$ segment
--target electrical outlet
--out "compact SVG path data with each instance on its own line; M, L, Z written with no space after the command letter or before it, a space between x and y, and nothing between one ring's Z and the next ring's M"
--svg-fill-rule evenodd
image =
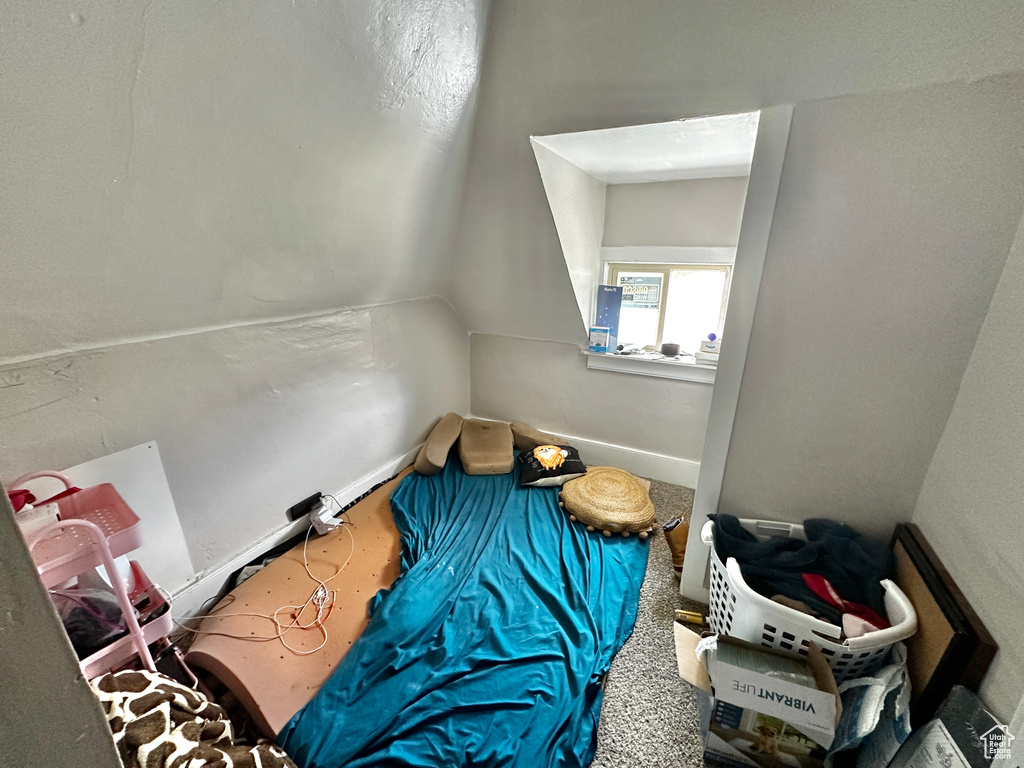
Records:
M322 492L317 492L294 505L287 510L288 519L292 521L299 519L309 513L322 499Z

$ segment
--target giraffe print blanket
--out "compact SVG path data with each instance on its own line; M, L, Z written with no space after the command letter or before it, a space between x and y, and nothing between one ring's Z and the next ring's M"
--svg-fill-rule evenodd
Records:
M144 671L123 671L104 675L91 682L104 710L125 768L280 768L296 768L294 762L276 745L262 738L254 747L236 743L232 725L222 707L210 701L203 695L161 674Z

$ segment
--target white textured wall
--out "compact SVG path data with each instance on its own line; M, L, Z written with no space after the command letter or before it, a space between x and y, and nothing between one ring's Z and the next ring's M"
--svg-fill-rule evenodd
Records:
M1016 0L920 3L909 0L864 0L852 3L800 0L755 4L741 0L658 0L638 4L611 0L517 0L492 7L450 297L474 333L500 334L580 343L570 282L557 254L558 244L530 148L529 137L670 120L688 116L745 112L777 104L795 103L847 94L874 93L1024 69L1024 17ZM890 182L884 177L877 181L883 190Z
M875 94L1024 70L1024 15L1014 0L920 4L909 0L817 3L800 0L758 5L740 0L693 0L623 3L616 0L571 0L555 4L534 0L521 0L492 7L450 295L473 333L582 344L570 283L530 149L529 137L670 120L681 117L746 112L777 104L803 104L850 94ZM817 397L839 402L848 418L824 420L838 442L847 428L854 434L855 452L818 453L811 466L828 468L827 477L857 477L858 508L878 499L878 481L895 481L892 497L908 515L931 451L955 392L956 370L913 363L919 353L911 351L887 371L869 364L876 352L861 341L875 336L876 326L902 327L904 298L883 285L874 294L856 271L874 221L857 208L881 212L884 233L915 242L938 240L921 224L904 233L879 201L892 201L914 221L925 221L902 196L899 176L875 165L872 176L850 162L815 187L789 186L790 226L786 235L771 233L774 260L781 261L791 245L806 254L811 273L824 263L825 295L851 306L841 286L826 280L852 280L849 297L862 297L872 317L842 313L835 355L819 354L802 370L819 385L809 399L789 394L768 379L765 403L782 403L801 418L765 430L747 450L752 462L768 444L776 467L785 456L768 434L800 446L806 423L803 407L820 414ZM919 157L923 171L935 164L939 190L965 170L972 187L962 194L1000 212L1012 209L1017 192L980 179L947 149L939 146L934 157ZM856 154L865 143L842 125L825 120L805 127L790 143L786 164L805 162L807 153ZM833 328L832 307L812 292L776 309L800 318L799 326L787 321L777 326L788 334L818 334ZM990 256L1004 230L982 210L981 220L993 222L993 241L983 243L968 299L952 298L953 307L984 311L980 295L993 286L997 257ZM816 198L848 183L873 195L851 198L851 209L824 209ZM920 126L905 121L888 134L898 153L915 156ZM946 205L962 202L953 194L931 202L932 190L915 182L913 189L945 232ZM783 477L771 475L773 508L787 486L802 487L801 454L796 454ZM876 421L886 439L887 470L879 474L877 453L865 454L866 433ZM924 376L918 401L878 396L878 379L914 382L895 387L902 394L917 388L916 375ZM953 331L952 368L965 364L964 343L979 320L972 316ZM925 266L915 244L907 261L892 248L899 281ZM906 305L909 312L922 305L930 320L941 310L929 300L946 294L927 290ZM814 262L800 223L825 233L828 250L818 248ZM831 366L848 334L863 362ZM943 345L947 322L939 320L925 333L928 355ZM793 339L773 332L760 337L765 357ZM997 104L995 124L978 126L982 136L1012 130ZM933 277L950 274L939 262L950 250L940 242ZM543 367L525 359L523 375L544 378ZM744 382L745 396L759 399L758 387ZM897 401L913 414L891 416ZM949 209L949 221L962 221L963 211ZM571 383L587 387L593 370ZM672 455L679 455L688 436L680 436ZM842 221L848 217L865 229L853 231ZM983 227L968 222L965 231L976 235ZM671 408L679 394L669 394L662 407ZM806 433L813 443L821 430L813 426ZM963 233L947 242L964 243Z
M146 336L434 294L442 286L462 177L482 33L484 0L454 0L420 5L374 0L341 3L225 2L124 3L113 0L44 4L28 0L0 0L4 88L0 89L0 254L0 359Z
M469 410L469 339L461 322L444 299L424 299L274 323L264 323L109 347L0 367L0 464L6 481L32 469L68 466L149 440L157 440L194 567L200 570L215 566L286 523L285 509L316 491L332 493L363 478L423 440L439 414Z
M564 263L571 280L583 330L588 330L594 318L594 302L601 271L600 253L606 206L605 193L606 185L545 146L541 140L534 140L534 152L559 240Z
M896 522L909 519L1019 222L1024 203L1024 75L964 84L951 84L886 95L853 97L798 105L795 109L722 487L720 508L743 516L794 520L823 515L847 521L867 532L888 538Z
M997 286L948 421L928 470L912 517L1001 647L981 692L1004 722L1009 722L1024 685L1024 654L1020 640L1024 627L1024 536L1021 525L1021 500L1024 496L1024 394L1020 389L1024 376L1024 221Z
M586 360L577 345L479 334L471 336L472 414L507 421L524 421L544 430L699 462L706 428L712 390L710 384L586 369Z
M284 509L316 490L331 492L354 482L416 445L438 414L469 407L467 331L445 299L431 298L445 282L471 128L486 1L458 0L416 5L378 0L326 4L263 0L251 3L180 2L140 4L95 0L70 5L1 0L3 87L0 91L0 441L0 477L9 480L26 470L67 466L146 441L157 439L194 563L200 569L218 564L285 522Z
M447 275L471 129L487 0L451 0L414 4L394 0L135 3L111 0L64 3L0 0L0 255L0 479L45 467L58 468L157 439L194 565L201 570L218 565L287 522L284 509L315 491L333 492L354 483L415 446L442 412L469 409L469 341L463 322L439 294ZM53 717L34 711L21 682L0 670L5 734L45 733ZM0 594L0 617L19 613L20 594ZM52 627L35 632L42 652L60 636ZM60 675L53 667L53 685L67 690L77 673Z
M665 182L609 185L607 189L603 241L603 246L735 246L738 240L747 186L747 177L725 177L709 179L693 179Z

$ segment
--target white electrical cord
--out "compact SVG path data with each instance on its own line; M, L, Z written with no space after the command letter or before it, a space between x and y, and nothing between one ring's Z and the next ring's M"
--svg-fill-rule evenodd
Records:
M308 561L307 552L309 535L313 528L312 524L306 533L303 549L304 566L307 575L318 585L302 605L283 605L272 614L263 614L254 612L214 613L189 617L193 619L204 619L246 617L255 617L272 621L276 629L276 634L264 636L241 635L213 630L201 630L188 627L175 620L174 621L181 629L199 635L213 635L254 642L263 642L279 640L284 647L296 655L309 655L320 650L326 645L328 638L326 623L333 611L337 596L337 590L328 589L326 585L339 576L350 562L354 554L355 544L354 537L347 523L340 526L345 530L351 540L351 548L347 559L335 573L326 579L320 579L313 574ZM323 635L322 643L312 650L302 650L294 648L286 643L285 636L292 629L310 630L315 628L319 630ZM315 618L305 624L301 623L302 614L312 605L316 610ZM284 611L291 610L291 622L283 625L278 616ZM327 495L340 507L335 497Z

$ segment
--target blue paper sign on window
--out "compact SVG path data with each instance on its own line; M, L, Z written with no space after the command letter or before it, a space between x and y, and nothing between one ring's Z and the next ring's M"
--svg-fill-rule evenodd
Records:
M639 309L655 309L659 307L663 277L662 275L635 276L620 275L618 284L623 288L622 308Z

